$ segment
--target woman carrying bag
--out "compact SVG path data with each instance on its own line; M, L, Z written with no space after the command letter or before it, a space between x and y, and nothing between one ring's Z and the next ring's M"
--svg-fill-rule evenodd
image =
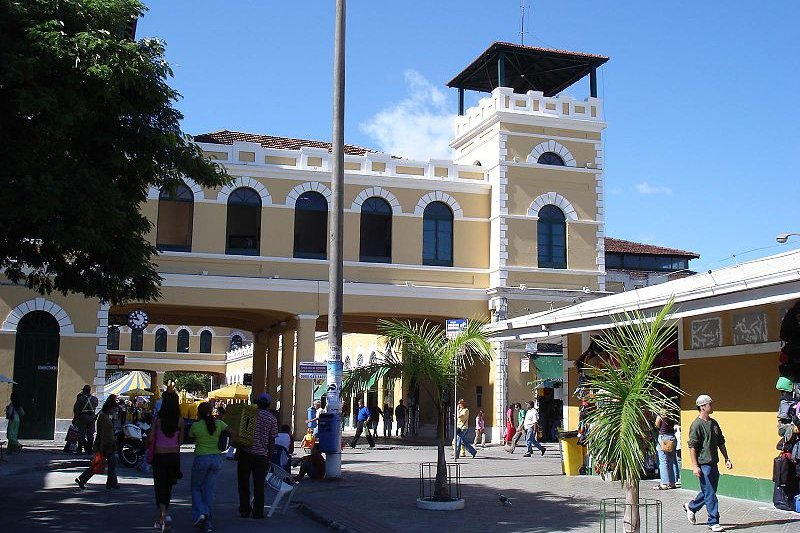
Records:
M183 420L180 415L178 395L172 391L167 391L163 393L161 406L152 428L147 459L152 464L155 496L160 513L154 527L162 531L171 530L172 518L167 512L171 501L172 488L182 476L180 465L180 446L182 442L183 428Z
M677 454L677 440L675 434L675 423L669 417L658 415L655 421L655 426L658 430L658 438L656 447L659 460L659 466L660 484L655 488L658 490L667 490L676 488Z
M21 451L22 446L18 441L18 434L20 423L20 417L24 415L24 411L21 406L17 392L12 392L10 396L10 402L6 407L7 428L8 452L12 453Z
M93 448L95 454L91 465L74 481L83 490L87 482L94 474L101 473L106 469L106 489L115 489L120 487L118 481L116 473L117 457L117 448L112 419L117 409L117 396L112 394L104 403L100 414L97 420L97 426Z
M195 452L191 475L192 518L195 529L199 531L211 531L214 494L216 481L221 469L222 462L220 437L224 430L233 433L223 421L214 418L211 404L204 402L198 406L198 420L190 427L189 434L195 441Z

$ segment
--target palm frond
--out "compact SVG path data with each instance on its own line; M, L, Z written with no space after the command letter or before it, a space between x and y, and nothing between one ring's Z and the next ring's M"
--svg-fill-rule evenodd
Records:
M627 313L614 319L614 328L597 341L606 355L600 358L601 363L589 368L589 386L593 392L589 399L590 407L586 420L589 427L587 443L594 460L609 471L614 471L622 482L638 483L644 468L645 452L654 450L651 435L651 418L655 413L677 418L678 407L669 396L683 392L659 376L660 368L652 366L656 357L675 340L675 324L668 318L674 305L671 299L654 317L647 317L638 311Z

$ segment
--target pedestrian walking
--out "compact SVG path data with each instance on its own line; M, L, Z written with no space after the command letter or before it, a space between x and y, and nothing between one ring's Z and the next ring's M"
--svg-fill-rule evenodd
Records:
M462 445L466 450L474 459L477 454L477 450L469 443L468 435L469 427L469 409L466 407L464 399L460 399L457 404L457 415L458 419L456 432L455 447L455 458L458 459L460 455Z
M718 467L719 457L719 451L724 456L726 469L733 469L733 464L728 455L725 443L725 438L717 421L709 416L714 412L712 399L709 395L703 394L696 399L696 404L699 414L690 427L688 442L693 474L699 478L700 491L695 498L683 506L690 524L696 524L696 513L705 505L708 516L708 528L714 532L726 531L719 523L718 499L716 494L720 475Z
M510 444L510 448L509 452L513 454L519 441L522 436L527 434L524 423L527 412L527 407L528 403L524 404L516 403L514 407L516 411L516 429Z
M365 431L367 440L369 444L369 448L374 448L375 446L374 440L369 430L370 410L364 404L363 400L359 398L358 402L357 427L356 432L352 440L349 444L351 448L355 448L360 438L361 434Z
M104 403L97 421L97 431L94 439L93 448L94 452L102 454L102 458L105 462L106 470L106 489L114 489L119 488L118 478L116 473L117 459L117 449L112 420L117 408L116 396L112 394L108 398ZM93 458L93 464L82 473L79 477L74 480L81 490L85 489L85 485L95 473L95 462Z
M514 422L514 404L512 403L507 406L505 414L505 422L504 443L510 446L516 431L516 428ZM505 450L510 452L510 447Z
M208 402L201 402L198 407L198 421L191 425L189 434L195 443L194 457L191 474L192 518L195 529L209 533L212 529L213 504L216 481L221 470L222 459L218 445L222 431L227 429L227 423L214 418L212 405Z
M675 423L670 417L658 415L655 421L655 426L658 430L657 444L656 448L659 460L659 469L660 483L656 488L660 490L665 490L677 488L677 480L676 476L677 466L677 440L675 432Z
M242 447L237 450L238 460L237 471L240 515L244 518L251 516L256 519L264 519L264 488L267 469L274 452L275 441L278 431L277 421L269 410L271 403L271 396L263 392L256 402L258 407L253 442L250 447ZM250 498L250 481L251 477L253 483L252 502Z
M388 403L384 405L383 411L383 436L386 438L390 438L392 435L393 421L393 411Z
M397 425L396 434L403 438L405 437L408 409L403 403L403 399L399 399L398 404L395 408L395 417Z
M79 434L77 452L79 455L83 451L88 454L92 454L92 443L95 431L96 411L99 403L97 398L91 394L91 387L87 384L82 389L81 393L79 393L73 406L74 422L78 429Z
M21 418L24 414L24 410L21 406L17 392L12 392L10 396L10 402L6 407L7 430L8 448L8 452L12 453L21 451L22 447L18 440L18 435Z
M485 439L486 441L485 429L484 410L479 409L475 421L475 438L473 446L477 447L479 444L483 448L485 448Z
M532 453L532 448L535 447L540 451L542 456L544 456L546 449L537 441L538 421L538 414L533 401L528 401L523 426L526 432L526 438L527 450L523 457L531 457Z
M377 436L377 432L378 424L383 413L383 412L377 405L373 405L369 407L370 413L370 418L369 422L372 433L375 436Z
M156 504L159 510L159 516L155 523L154 527L163 531L170 530L172 526L172 518L167 512L171 502L172 489L182 477L180 462L180 446L182 442L183 428L183 421L179 411L179 397L174 391L166 391L162 397L163 401L158 415L154 421L149 439L152 450L152 467Z

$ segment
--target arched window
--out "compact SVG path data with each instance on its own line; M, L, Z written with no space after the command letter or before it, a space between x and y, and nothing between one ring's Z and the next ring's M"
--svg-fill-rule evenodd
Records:
M143 330L131 330L130 343L130 351L142 351L143 347Z
M261 203L261 198L254 190L246 187L241 187L236 189L229 195L227 207L226 254L237 255L259 255L260 249Z
M538 214L538 268L550 268L563 269L567 268L566 247L566 225L564 213L557 207L553 205L545 205L540 210Z
M243 344L243 340L241 336L237 334L231 337L230 346L230 350L241 348Z
M167 352L167 332L165 328L160 328L156 330L155 334L154 351L157 352Z
M119 350L120 332L119 328L117 326L113 326L108 328L107 337L107 350Z
M159 197L156 246L159 251L176 251L187 252L191 251L193 220L194 194L185 184L180 184L173 188L162 187Z
M559 155L553 152L545 152L539 156L537 160L537 163L546 165L565 166L564 159Z
M310 191L302 194L297 200L295 206L294 237L294 258L326 259L328 239L327 231L328 211L328 205L324 196L317 192Z
M423 265L453 266L453 212L445 203L436 201L428 204L423 212Z
M212 335L211 331L205 330L200 333L200 353L211 353L212 343Z
M177 353L189 353L189 332L184 329L180 329L177 334Z
M390 205L381 197L371 197L364 201L361 207L360 230L360 262L391 263L392 233L392 211Z

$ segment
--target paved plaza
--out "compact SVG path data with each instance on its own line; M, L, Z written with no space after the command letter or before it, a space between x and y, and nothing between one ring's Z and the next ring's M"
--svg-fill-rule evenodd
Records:
M592 477L562 477L557 445L550 445L544 457L523 458L521 450L512 455L495 446L479 450L477 459L461 459L462 493L466 500L466 510L453 512L421 511L414 506L419 490L419 462L436 461L436 447L404 445L394 440L379 442L377 449L369 450L364 446L343 451L344 476L340 481L303 482L295 497L298 508L262 521L240 519L236 513L235 463L227 461L217 488L215 531L325 531L328 524L342 531L424 532L447 531L455 527L478 531L533 532L600 532L599 505L600 499L625 496L619 484ZM104 478L100 476L82 493L71 482L86 462L42 446L14 456L0 468L0 514L3 518L3 531L151 531L154 515L152 480L133 470L120 468L121 490L108 492L103 489ZM727 530L771 533L800 531L800 514L780 511L765 503L721 497L721 522ZM704 511L698 513L698 525L689 525L680 506L694 495L689 490L653 491L656 481L643 481L642 496L662 500L665 533L706 532ZM191 531L188 479L192 457L187 446L182 460L185 477L176 488L172 512L178 531ZM512 499L510 507L499 502L500 493Z

